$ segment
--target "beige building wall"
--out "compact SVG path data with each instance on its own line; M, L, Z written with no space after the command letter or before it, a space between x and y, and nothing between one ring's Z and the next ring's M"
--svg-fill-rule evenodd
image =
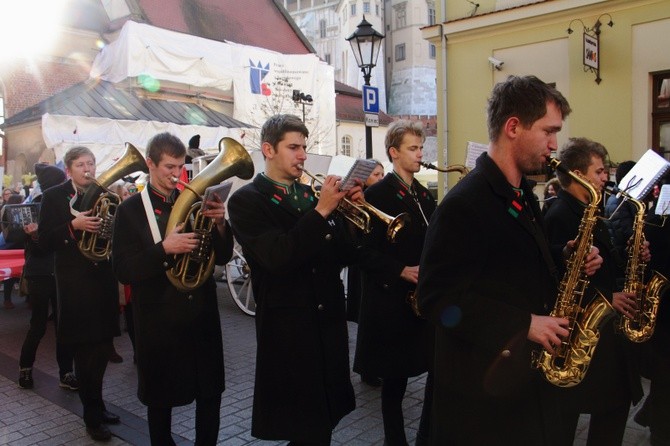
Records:
M554 0L526 5L473 17L448 16L449 20L440 25L423 29L423 36L439 45L446 43L446 64L438 60L438 79L442 76L446 65L446 94L438 94L438 135L448 143L445 164L464 163L467 141L487 143L486 102L493 85L511 75L533 74L548 82L555 82L559 90L568 98L573 110L559 136L559 143L571 136L583 136L602 142L608 149L612 160L616 162L638 158L651 144L652 72L670 69L670 51L657 51L665 47L670 33L670 0ZM596 73L584 72L583 59L582 23L590 28L603 13L600 40L600 84L595 83ZM495 9L495 1L481 1L480 13ZM498 72L489 61L490 56L505 62ZM450 9L447 5L447 13L466 14L466 10L460 6ZM613 27L606 26L610 15L614 23ZM573 30L572 35L566 32L569 25ZM443 105L446 100L446 115Z
M342 147L342 138L348 135L351 139L351 149L350 156L358 158L365 158L366 148L365 131L365 127L362 123L349 121L339 121L336 128L337 140L337 154L343 154ZM372 127L372 136L373 158L382 161L387 160L384 144L384 140L387 128L386 126Z

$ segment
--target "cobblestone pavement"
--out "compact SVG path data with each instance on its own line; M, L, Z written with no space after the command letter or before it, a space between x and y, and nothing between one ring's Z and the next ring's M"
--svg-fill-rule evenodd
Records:
M96 445L87 435L81 417L81 407L77 394L58 387L58 370L55 358L54 331L51 323L38 351L34 369L35 389L26 390L18 388L18 360L22 343L29 324L30 312L23 298L14 296L16 308L12 310L0 309L0 445ZM253 318L245 315L234 305L225 283L219 282L218 286L226 370L226 389L223 395L219 439L220 445L276 445L285 443L256 440L250 434L256 344ZM103 394L109 410L119 414L122 420L120 425L110 427L114 435L108 445L149 445L145 408L136 398L136 371L132 361L132 347L126 333L114 341L117 350L125 360L120 364L109 363L105 377ZM361 383L358 375L352 374L358 408L339 423L333 435L333 445L383 445L383 433L380 408L380 390ZM413 445L421 410L425 376L410 379L404 404L408 441ZM191 445L195 435L195 412L194 405L173 409L173 433L178 445ZM648 446L649 431L632 422L636 408L631 410L624 446ZM582 416L575 445L585 445L587 416ZM351 356L355 347L356 325L349 323Z

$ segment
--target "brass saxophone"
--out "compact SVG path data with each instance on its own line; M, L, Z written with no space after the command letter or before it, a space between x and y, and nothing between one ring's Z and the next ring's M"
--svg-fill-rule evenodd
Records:
M469 173L469 169L466 166L458 164L450 165L445 168L440 168L430 163L423 162L419 162L420 165L426 168L438 171L444 173L457 172L461 173L460 174L459 180L463 178L467 174Z
M668 285L668 280L660 273L652 270L652 277L646 285L644 279L646 264L639 257L645 241L643 230L644 226L645 204L627 195L627 199L637 208L633 228L633 237L630 247L623 292L634 293L636 305L638 309L634 318L622 316L619 327L626 337L633 342L640 343L649 340L654 333L658 309L660 302L660 297Z
M580 383L586 374L600 337L599 329L614 315L614 309L608 300L598 291L594 299L586 308L582 308L581 303L590 280L582 270L592 246L594 229L598 219L599 204L601 200L601 193L592 186L589 181L561 166L559 160L551 159L550 166L567 174L589 192L590 200L581 221L574 250L568 259L566 271L559 286L559 291L555 306L550 315L568 319L568 335L555 350L554 355L543 349L534 355L533 365L541 370L549 383L561 387L572 387Z
M215 258L211 241L211 231L214 225L213 220L202 215L201 211L203 195L207 187L220 183L226 179L235 176L245 180L253 177L254 169L252 158L244 147L232 138L224 137L219 143L220 154L187 184L181 183L185 188L175 201L167 223L166 234L172 231L177 225L184 223L182 231L196 233L198 240L198 246L190 253L175 255L176 264L166 272L167 278L180 291L187 292L202 286L211 275L215 266ZM173 181L180 182L176 177Z

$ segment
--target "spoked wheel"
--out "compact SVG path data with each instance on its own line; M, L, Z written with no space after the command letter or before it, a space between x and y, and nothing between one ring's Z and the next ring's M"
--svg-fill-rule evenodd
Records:
M251 316L255 316L256 304L253 294L251 283L250 269L240 250L237 246L233 251L233 256L229 262L225 266L227 284L231 295L236 305L246 314Z

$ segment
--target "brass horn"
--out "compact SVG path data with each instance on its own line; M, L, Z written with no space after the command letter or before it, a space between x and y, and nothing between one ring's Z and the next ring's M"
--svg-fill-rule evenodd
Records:
M387 225L386 237L391 243L395 243L397 235L407 223L410 219L409 213L402 213L395 217L389 215L374 207L365 201L359 202L354 202L344 197L340 202L337 209L344 217L366 234L371 231L371 215L373 215ZM302 172L309 176L312 180L312 188L317 198L319 197L319 193L315 187L315 181L323 185L323 174L314 175L303 168Z
M173 177L173 181L182 184L185 188L175 202L167 223L166 234L172 232L177 225L184 223L182 232L192 232L196 234L199 242L197 247L189 253L175 255L176 264L166 272L169 281L180 291L187 292L199 287L211 276L215 265L215 258L211 242L211 232L215 222L210 218L204 217L201 211L203 195L207 187L218 184L231 177L236 176L242 179L250 179L254 173L254 166L251 157L245 148L233 139L225 137L219 143L220 154L188 183L182 182Z
M90 216L98 216L101 220L101 226L96 233L84 231L78 245L81 252L88 259L95 262L105 260L109 257L111 250L111 244L113 225L116 208L121 201L119 196L107 188L118 180L132 173L139 171L147 173L148 169L144 158L137 148L127 142L122 156L105 172L97 178L92 178L93 184L89 185L84 194L80 208L84 211L91 209Z

